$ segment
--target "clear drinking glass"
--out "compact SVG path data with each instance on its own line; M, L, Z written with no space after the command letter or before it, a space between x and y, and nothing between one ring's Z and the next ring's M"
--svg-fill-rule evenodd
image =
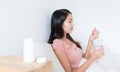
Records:
M101 47L103 44L103 39L95 39L93 42L93 48L96 50L100 48L101 48ZM106 68L108 64L107 63L105 57L104 56L102 57L95 62L101 67L104 68Z
M95 39L93 42L93 46L95 50L99 49L103 44L103 39Z

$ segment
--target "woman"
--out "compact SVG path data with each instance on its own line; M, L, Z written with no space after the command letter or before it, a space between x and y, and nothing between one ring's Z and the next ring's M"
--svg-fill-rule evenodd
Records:
M98 30L94 29L91 34L89 38L88 43L87 49L84 55L81 49L81 46L75 41L74 40L70 35L71 31L72 32L74 24L73 23L72 13L69 10L65 9L58 9L60 10L56 10L52 15L51 22L51 32L50 37L48 41L48 43L52 44L52 47L56 55L63 67L65 71L66 72L85 72L92 63L98 59L104 54L103 47L102 45L98 50L97 50L92 51L92 44L93 40L97 38L98 38L99 34ZM87 61L83 64L79 66L80 62L83 57L87 59ZM92 52L91 54L91 50Z

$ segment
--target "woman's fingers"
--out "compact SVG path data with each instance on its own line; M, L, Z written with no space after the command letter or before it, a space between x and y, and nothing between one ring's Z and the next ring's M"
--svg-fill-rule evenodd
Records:
M101 47L93 52L93 56L97 59L101 58L104 54L104 49L103 44Z
M99 58L104 55L104 50L103 46L97 50L96 53L97 54Z
M96 28L94 31L94 35L95 39L98 38L99 34L99 32Z
M90 34L91 37L90 38L94 40L94 39L98 38L99 34L99 32L95 27L92 31L91 36Z

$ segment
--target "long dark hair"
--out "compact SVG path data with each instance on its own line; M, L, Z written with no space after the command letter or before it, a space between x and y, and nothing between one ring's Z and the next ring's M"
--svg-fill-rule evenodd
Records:
M60 39L64 37L64 32L62 26L68 15L68 14L72 14L69 10L65 9L58 9L60 10L55 10L57 11L53 12L51 19L51 32L50 37L48 41L48 43L52 44L54 39ZM77 47L81 48L81 47L78 42L74 41L72 37L71 37L69 33L66 35L66 37L77 45Z

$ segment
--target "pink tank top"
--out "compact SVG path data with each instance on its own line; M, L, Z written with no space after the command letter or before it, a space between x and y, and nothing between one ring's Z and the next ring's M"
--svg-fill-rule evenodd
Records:
M82 50L79 48L73 43L72 46L68 46L70 45L63 43L65 42L59 39L55 39L53 42L52 47L53 49L57 49L62 50L64 51L68 59L69 63L70 63L72 68L76 68L79 67L80 62L82 58Z

